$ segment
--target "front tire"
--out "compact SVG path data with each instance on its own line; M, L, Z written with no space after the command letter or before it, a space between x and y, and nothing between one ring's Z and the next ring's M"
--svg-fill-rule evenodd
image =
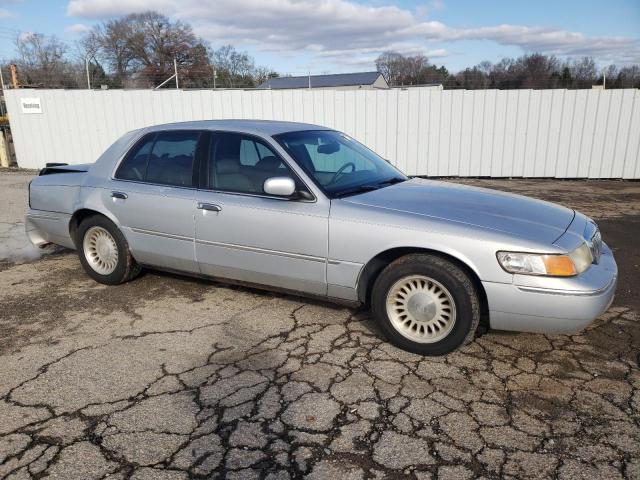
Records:
M400 258L390 264L380 273L373 287L371 300L372 312L384 334L391 343L407 351L424 355L443 355L472 340L480 320L480 307L477 292L469 276L457 265L439 256L430 254L412 254Z
M117 285L128 281L134 278L140 273L141 269L132 256L125 238L122 233L112 221L101 215L94 215L83 220L77 229L76 244L80 261L87 274L99 283L110 285Z

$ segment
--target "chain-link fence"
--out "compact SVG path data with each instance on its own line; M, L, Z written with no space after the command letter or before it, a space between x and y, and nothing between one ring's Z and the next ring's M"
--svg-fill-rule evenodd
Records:
M206 89L261 89L261 84L278 74L268 69L249 72L232 72L209 65L190 66L169 64L157 67L119 73L107 72L99 64L88 61L84 63L67 62L49 67L4 64L0 66L5 88L86 89L151 89L155 88ZM566 72L558 71L539 73L505 73L499 74L468 70L454 74L447 73L421 73L413 78L399 76L388 80L392 88L404 88L437 85L445 89L485 90L490 89L506 90L519 89L582 89L603 88L607 89L640 88L640 66L629 66L607 73L603 72L592 77L578 78Z

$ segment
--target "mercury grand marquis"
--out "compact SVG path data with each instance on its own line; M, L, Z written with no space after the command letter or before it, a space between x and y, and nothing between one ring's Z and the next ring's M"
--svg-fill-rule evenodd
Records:
M384 336L400 348L426 355L442 355L473 339L479 328L552 333L578 332L608 308L616 288L617 266L594 221L570 208L503 192L417 178L409 178L384 159L345 134L319 126L287 122L235 120L186 122L148 127L124 134L91 165L48 164L30 184L26 232L34 245L55 244L77 250L84 270L96 281L113 286L133 279L144 267L184 273L325 298L332 301L368 305Z

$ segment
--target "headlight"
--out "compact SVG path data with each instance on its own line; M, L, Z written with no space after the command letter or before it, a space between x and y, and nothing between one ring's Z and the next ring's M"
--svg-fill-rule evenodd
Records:
M568 254L574 264L577 273L581 273L588 269L594 260L591 249L587 243L583 243L582 245L573 251Z
M544 254L497 251L497 259L503 269L510 273L528 275L538 275L568 277L577 275L585 271L591 264L593 260L590 249L585 242L580 247L567 254Z

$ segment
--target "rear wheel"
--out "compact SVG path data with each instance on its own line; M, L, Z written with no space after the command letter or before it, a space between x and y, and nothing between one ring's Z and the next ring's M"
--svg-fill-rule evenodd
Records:
M85 271L95 280L103 284L114 285L126 282L134 278L140 273L141 269L132 256L124 236L113 222L101 215L96 215L84 219L78 227L76 241L79 257Z
M384 269L376 280L372 293L372 310L383 332L390 342L403 349L425 355L441 355L449 352L461 345L472 340L480 318L480 308L477 294L471 280L463 270L453 263L437 255L423 254L413 254L402 257L393 262Z

